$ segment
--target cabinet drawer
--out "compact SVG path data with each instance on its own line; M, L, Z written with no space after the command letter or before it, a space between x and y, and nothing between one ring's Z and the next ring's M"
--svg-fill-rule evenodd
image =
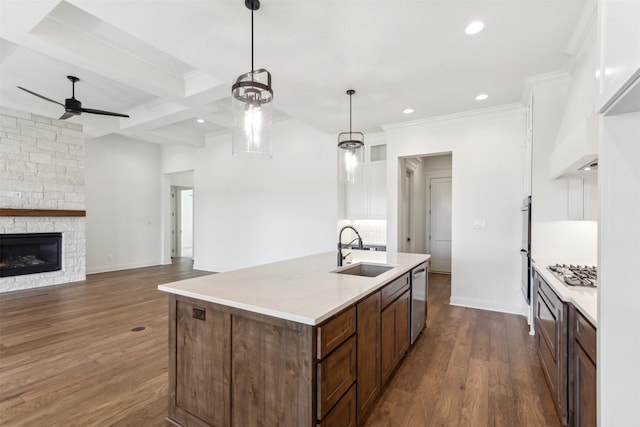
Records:
M542 363L542 367L550 389L554 402L557 402L558 392L558 368L556 359L555 350L550 348L546 340L539 334L537 336L537 342L538 352Z
M355 333L356 327L356 309L353 307L339 314L335 317L324 323L317 328L317 359L322 359L346 340Z
M322 421L316 424L319 427L334 427L338 426L343 427L356 427L356 385L354 384Z
M552 306L557 307L561 307L563 303L556 294L541 276L539 276L539 291L542 292Z
M596 330L594 326L576 309L575 337L591 360L596 364L596 349L597 345Z
M322 420L356 380L356 340L354 335L349 340L339 347L325 359L317 363L317 416L318 420Z
M383 309L405 292L409 287L409 273L407 273L382 288L381 293L381 305Z
M553 357L554 363L556 363L556 357L558 340L557 331L559 326L558 325L561 320L558 316L558 309L551 304L549 302L543 294L539 292L536 305L536 328L538 332L547 343L551 350Z

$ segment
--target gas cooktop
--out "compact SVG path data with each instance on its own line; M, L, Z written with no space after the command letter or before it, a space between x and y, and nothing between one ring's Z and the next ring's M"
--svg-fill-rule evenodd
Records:
M567 285L572 286L597 287L597 267L593 266L567 265L565 264L555 264L547 267L552 273Z

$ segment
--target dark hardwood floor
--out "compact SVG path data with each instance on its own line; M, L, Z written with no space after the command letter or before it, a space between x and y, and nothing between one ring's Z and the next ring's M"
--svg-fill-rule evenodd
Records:
M155 288L159 284L209 273L191 270L191 262L91 275L84 282L0 295L0 426L170 426L165 420L167 412L168 296ZM450 291L449 276L430 274L429 313L427 327L398 370L368 420L367 426L560 426L523 317L456 307L448 305ZM144 330L135 333L132 329L144 325Z
M524 427L561 426L535 350L533 337L529 336L525 317L520 316L460 307L449 305L450 292L450 276L441 274L429 274L429 293L427 326L396 372L366 423L366 427L463 426L487 426Z
M157 285L209 273L192 270L190 260L169 265L89 275L84 282L10 293L0 295L0 426L168 426L165 417L167 413L168 319L168 295L157 290ZM139 325L146 328L138 332L130 331Z

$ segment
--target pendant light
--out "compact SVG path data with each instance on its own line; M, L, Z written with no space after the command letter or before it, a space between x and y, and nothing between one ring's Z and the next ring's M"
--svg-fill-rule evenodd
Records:
M234 156L258 158L271 158L271 127L273 111L273 91L271 85L271 74L265 69L254 70L253 45L253 13L260 8L260 0L245 0L245 5L251 12L251 71L238 77L232 87L232 108L233 120L232 151Z
M352 97L356 90L350 89L345 92L349 95L349 132L343 132L338 135L338 157L340 182L351 183L362 182L363 176L364 148L364 136L362 132L352 132Z

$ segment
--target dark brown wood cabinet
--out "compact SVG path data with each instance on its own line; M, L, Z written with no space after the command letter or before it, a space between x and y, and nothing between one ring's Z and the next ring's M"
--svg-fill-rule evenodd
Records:
M358 410L357 417L359 425L370 412L381 390L380 363L380 329L381 307L381 292L376 292L357 304L357 340L358 366L357 389L357 406Z
M597 427L597 382L596 347L596 329L575 307L571 306L570 311L570 329L569 334L572 345L570 350L569 381L570 386L569 391L569 425L577 427Z
M406 291L384 309L381 314L381 370L382 384L385 384L406 352L409 346L409 320L410 292Z
M317 424L317 427L354 427L358 426L356 416L357 412L356 405L356 385L354 384L340 401L335 406L323 420Z
M534 319L536 331L536 341L539 358L552 396L557 410L563 424L566 425L568 420L567 401L567 317L567 308L565 304L537 272L533 275L535 290L534 297Z
M317 326L313 326L174 294L169 295L169 419L175 424L185 426L245 426L262 425L288 427L351 427L363 424L389 378L409 347L410 282L408 272Z
M258 314L213 303L172 294L169 300L169 419L176 424L184 426L226 426L273 425L295 427L315 425L315 407L313 386L315 382L315 355L314 328L308 325Z
M229 314L213 310L207 305L195 300L182 299L174 302L174 308L171 312L173 332L178 337L170 352L170 359L177 369L170 369L170 406L169 411L173 419L184 425L230 425L230 406L231 352L231 320ZM227 403L220 406L225 410L219 410L208 402L212 401ZM221 345L210 345L213 341Z
M357 374L356 359L356 342L355 337L351 337L350 339L321 361L317 362L317 412L318 420L322 420L356 381Z

